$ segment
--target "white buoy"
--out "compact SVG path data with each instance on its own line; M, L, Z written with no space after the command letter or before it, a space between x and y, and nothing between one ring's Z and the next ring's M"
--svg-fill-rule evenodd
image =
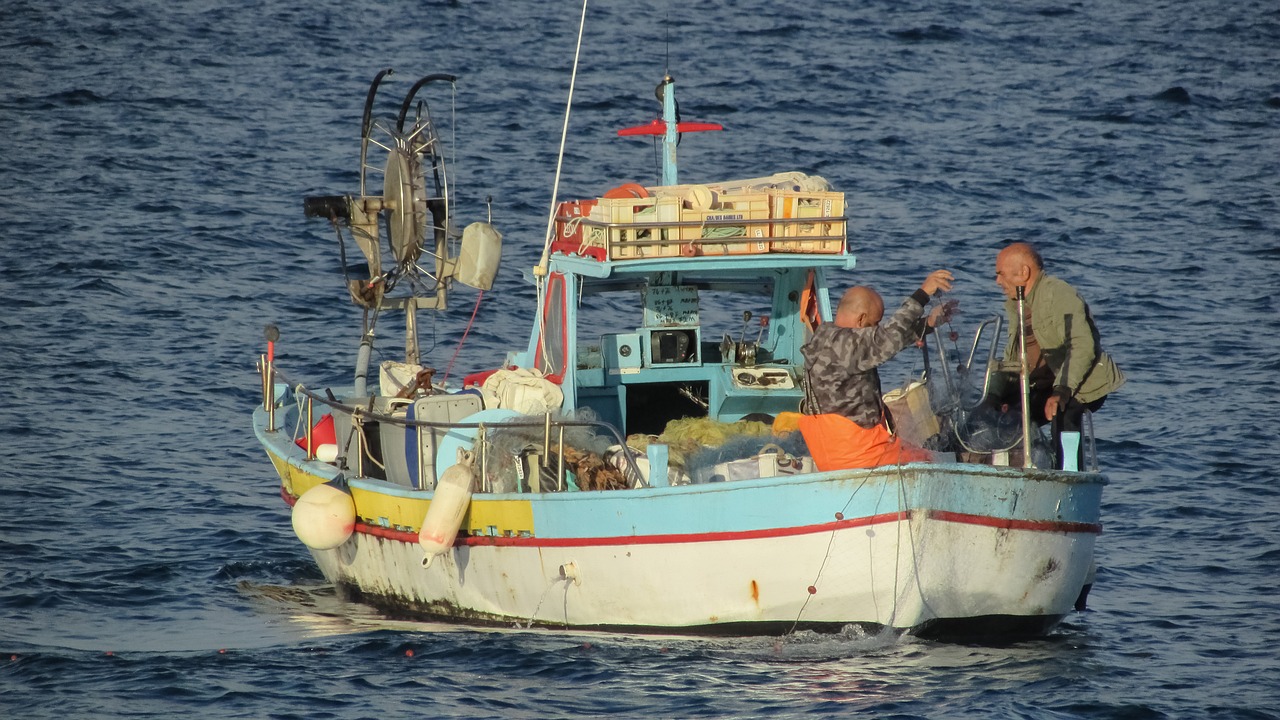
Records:
M338 456L338 445L331 443L324 443L315 447L315 456L319 461L331 464L335 462Z
M292 523L296 534L307 547L318 550L332 549L344 544L354 531L356 517L354 503L350 495L330 485L322 484L307 490L296 502L292 511Z
M452 548L471 500L472 486L474 475L472 467L473 454L459 447L456 464L448 468L438 480L419 534L419 543L425 553L422 563L423 567L429 567L435 556L446 553Z

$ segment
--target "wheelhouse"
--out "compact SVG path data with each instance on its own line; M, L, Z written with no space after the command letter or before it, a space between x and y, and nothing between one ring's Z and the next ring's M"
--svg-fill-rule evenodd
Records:
M856 259L848 255L778 255L610 261L555 254L540 294L543 306L526 350L508 358L508 366L536 369L563 389L565 413L587 410L626 433L659 434L670 419L706 416L722 422L798 409L802 395L800 376L807 325L832 316L826 276L830 270L852 268Z

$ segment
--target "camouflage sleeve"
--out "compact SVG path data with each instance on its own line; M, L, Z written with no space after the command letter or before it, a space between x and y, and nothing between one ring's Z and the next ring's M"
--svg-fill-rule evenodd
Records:
M922 319L923 305L916 294L905 300L897 311L887 320L874 327L836 333L832 339L837 356L846 359L848 369L855 372L863 372L877 367L895 356L904 348L920 339L923 335L925 323Z
M876 366L884 363L896 355L907 346L916 343L925 333L925 323L922 318L924 305L929 299L925 294L923 303L916 294L906 299L890 319L874 328L870 360Z

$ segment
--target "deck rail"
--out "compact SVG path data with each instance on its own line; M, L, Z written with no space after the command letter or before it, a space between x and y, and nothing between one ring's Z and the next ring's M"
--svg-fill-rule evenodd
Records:
M613 439L623 450L621 455L626 465L624 475L630 483L648 484L622 434L615 425L601 420L575 420L555 418L549 413L524 419L512 419L495 422L473 421L437 421L412 419L376 411L371 397L368 404L355 404L339 400L328 393L323 394L291 379L277 368L273 360L262 354L259 358L258 367L262 381L263 407L267 414L267 432L277 432L275 410L282 405L280 387L300 401L299 418L306 418L302 435L293 439L305 439L304 451L308 461L316 458L313 436L313 421L316 403L349 416L354 429L357 448L354 470L358 477L365 477L365 459L376 462L368 449L368 439L364 430L365 423L372 422L415 429L417 447L424 447L425 433L433 431L476 430L480 476L484 485L488 485L489 446L488 431L494 429L539 428L543 430L543 452L547 454L554 445L558 460L555 479L558 492L565 488L565 430L569 428L591 428ZM428 468L421 452L417 452L419 478L430 476L432 488L438 479L434 463Z

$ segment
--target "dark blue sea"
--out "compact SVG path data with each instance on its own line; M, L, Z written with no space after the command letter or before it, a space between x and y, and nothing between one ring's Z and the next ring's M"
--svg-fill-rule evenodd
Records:
M786 169L822 175L846 193L858 268L839 283L871 282L889 297L905 297L936 266L955 271L961 336L1001 307L993 254L1009 240L1030 240L1088 300L1108 348L1130 379L1096 417L1107 487L1096 583L1087 612L1073 614L1047 639L996 648L854 634L753 639L683 639L486 630L394 622L335 596L293 534L275 474L250 430L264 323L280 325L279 363L311 384L349 385L360 312L347 301L333 229L302 216L302 196L356 192L360 115L369 80L387 66L383 114L421 74L456 73L458 93L430 96L437 115L457 109L451 178L462 223L484 218L486 197L507 243L497 289L484 297L453 374L489 368L526 337L531 292L521 275L537 258L548 214L581 7L569 2L161 1L48 2L4 1L0 75L0 718L370 718L711 717L1280 718L1280 489L1276 410L1280 392L1280 8L1274 2L1148 1L601 2L589 6L559 196L590 197L624 181L658 183L653 145L614 133L657 117L654 88L667 69L677 79L683 119L723 122L726 132L686 135L680 149L682 181L755 176ZM450 361L476 295L459 288L451 312L422 328L436 368ZM892 385L913 371L908 362L884 377Z

